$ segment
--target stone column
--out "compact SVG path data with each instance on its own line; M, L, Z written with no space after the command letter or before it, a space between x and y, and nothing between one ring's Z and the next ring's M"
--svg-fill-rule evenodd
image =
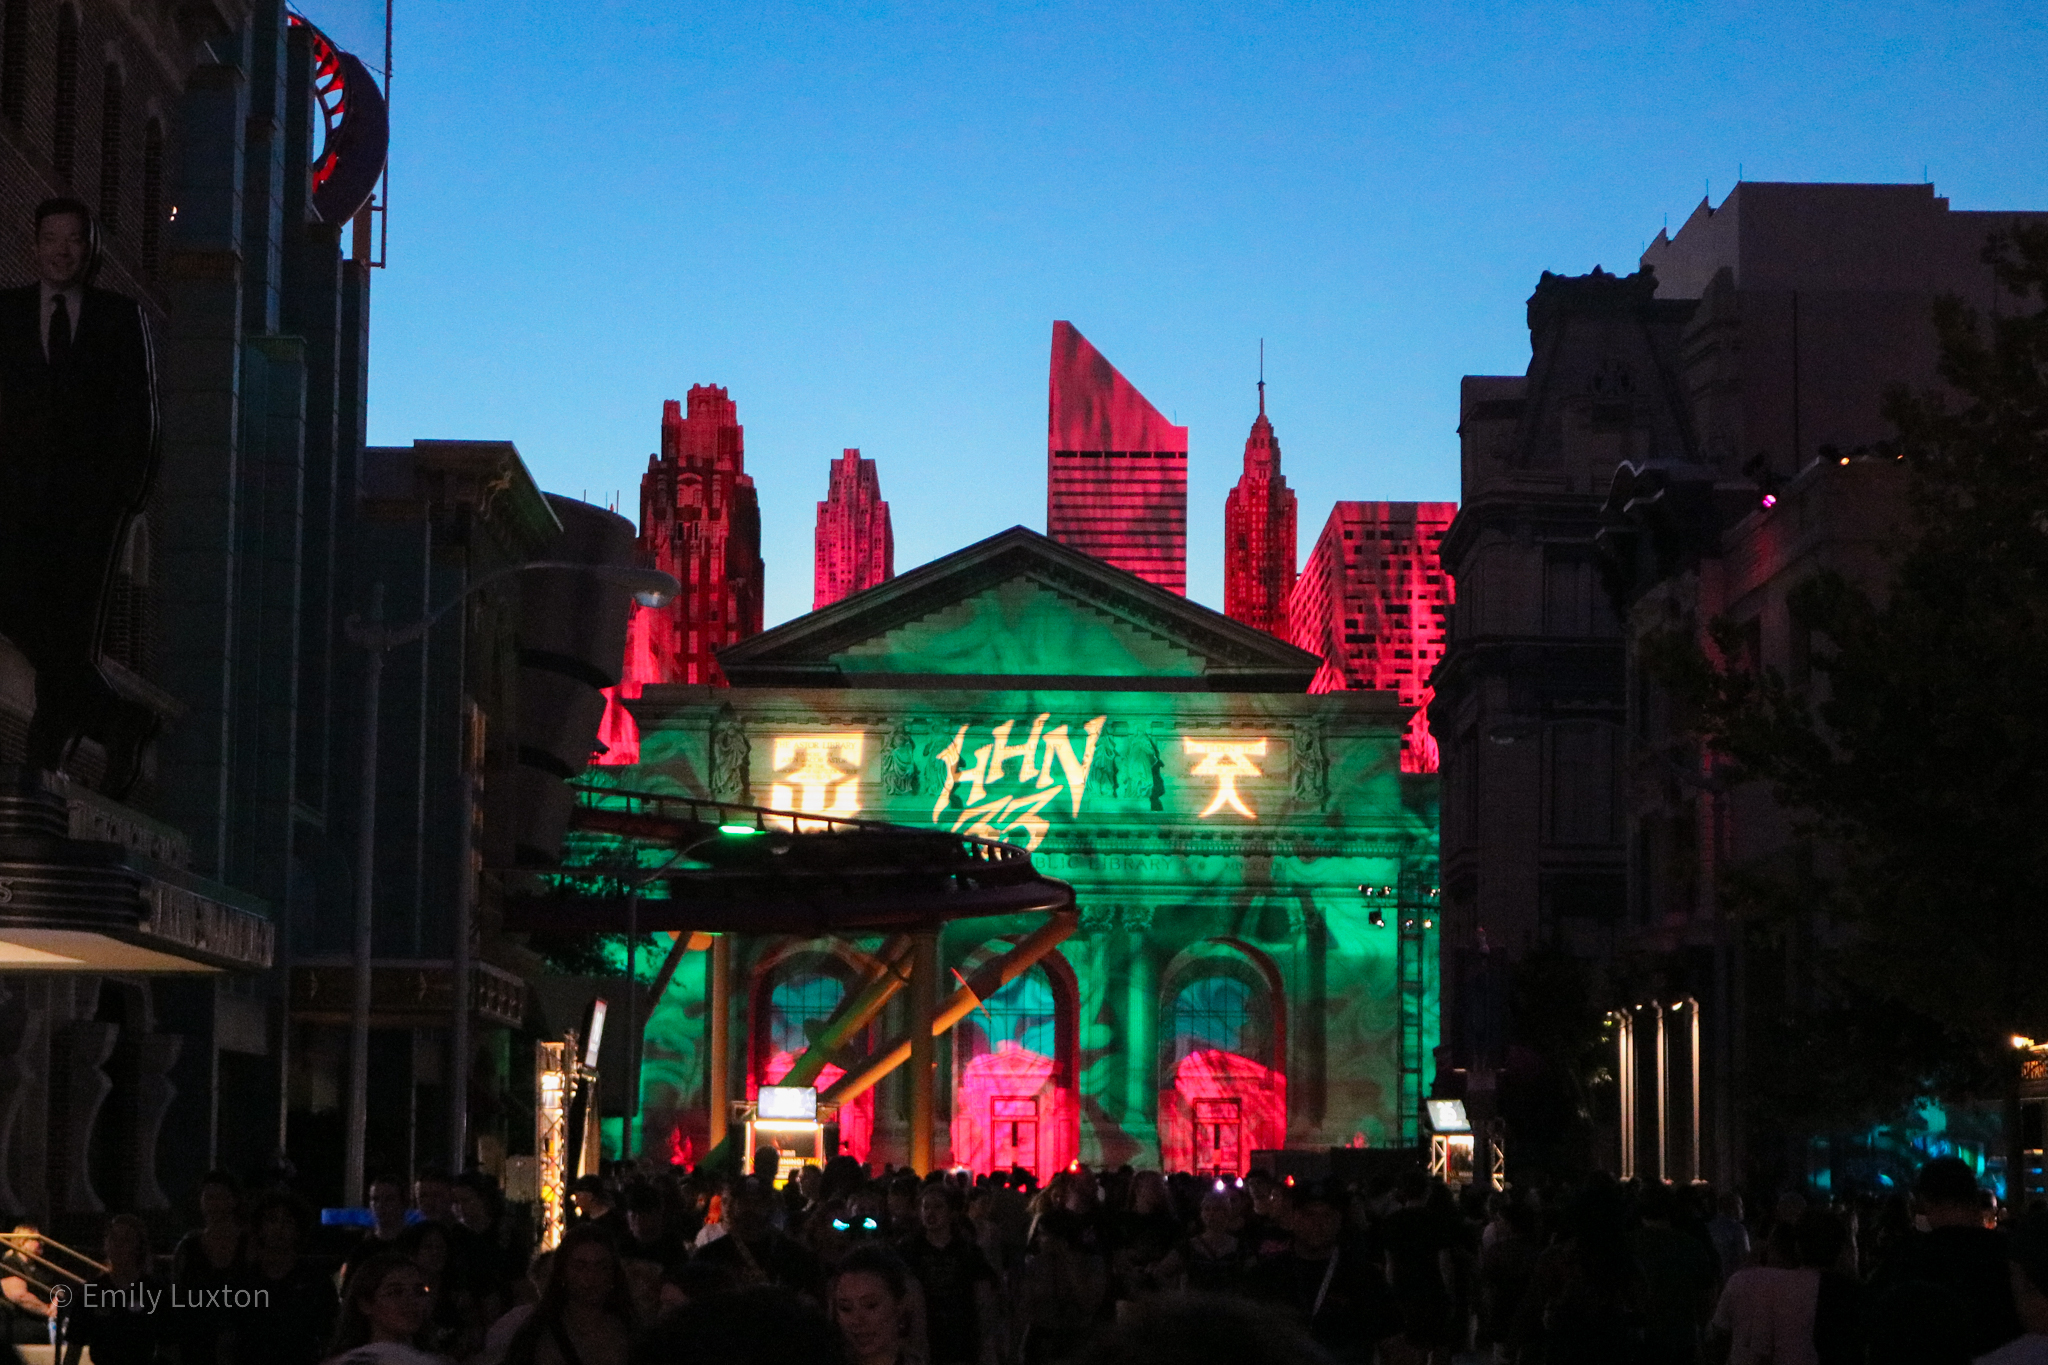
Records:
M113 1084L103 1069L117 1042L118 1025L91 1020L74 1020L60 1031L65 1044L64 1166L68 1169L61 1206L66 1213L102 1213L107 1211L91 1180L90 1151L93 1128Z
M139 1039L135 1104L136 1112L132 1166L135 1172L135 1212L166 1211L172 1206L160 1185L157 1173L157 1147L163 1123L178 1090L168 1076L181 1051L185 1039L178 1034L150 1033Z

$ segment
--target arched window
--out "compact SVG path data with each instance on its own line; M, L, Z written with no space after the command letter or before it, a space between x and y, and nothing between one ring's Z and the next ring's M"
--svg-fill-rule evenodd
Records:
M76 145L79 48L78 16L75 8L67 4L59 10L56 45L55 94L51 152L53 168L58 179L68 185L74 173Z
M1198 946L1168 971L1161 999L1159 1115L1162 1157L1168 1168L1219 1174L1240 1173L1248 1169L1253 1151L1285 1146L1287 1106L1277 978L1269 967L1240 946L1217 943Z
M104 67L103 77L99 180L99 218L102 231L111 234L118 231L121 222L122 158L125 148L123 129L124 78L120 68L111 62Z
M145 278L154 279L158 270L165 211L163 192L164 168L164 140L161 122L152 116L144 128L141 194L141 262Z
M1009 982L953 1029L953 1112L950 1127L951 1161L977 1171L1006 1170L1021 1166L1046 1179L1078 1155L1078 1109L1072 1076L1078 1013L1070 977L1057 982L1043 962ZM984 952L1000 951L1008 945L991 945Z
M1252 990L1244 983L1230 976L1214 975L1197 978L1182 989L1174 1000L1171 1038L1172 1060L1177 1063L1195 1051L1207 1049L1243 1055L1248 1041L1256 1041L1252 1016Z
M1047 1057L1053 1055L1056 1021L1054 997L1050 985L1042 971L1035 969L1011 981L983 1005L985 1013L981 1018L987 1051L998 1051L1006 1045Z
M0 55L0 114L18 126L23 119L29 42L27 0L6 0L0 10Z
M779 1083L846 998L852 971L841 958L813 944L792 946L789 951L769 958L753 988L753 1026L750 1032L748 1093L751 1097L760 1086ZM838 1115L840 1150L865 1161L872 1143L874 1100L872 1090L843 1106ZM825 1091L845 1073L840 1067L826 1066L813 1083L817 1090Z
M771 1057L787 1055L792 1058L806 1050L809 1043L809 1033L829 1020L846 993L844 984L833 976L810 974L784 979L772 987L770 994L769 1020Z

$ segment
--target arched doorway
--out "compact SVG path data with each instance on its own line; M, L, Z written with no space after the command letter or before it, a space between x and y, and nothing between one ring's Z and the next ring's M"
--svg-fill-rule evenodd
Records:
M755 1098L761 1085L775 1085L809 1046L810 1041L836 1011L847 993L851 970L841 959L825 951L799 951L766 964L755 989L751 1050L754 1062L748 1082L748 1098ZM865 1162L872 1144L874 1103L872 1090L842 1106L839 1116L839 1150ZM826 1066L814 1083L820 1092L826 1089L843 1075L841 1067Z
M1166 1168L1221 1175L1247 1171L1253 1151L1284 1146L1286 1130L1286 1076L1277 1064L1281 1054L1282 1020L1278 989L1265 966L1234 947L1219 946L1192 954L1170 970L1162 997L1160 1122L1162 1157Z
M979 1172L1023 1166L1044 1182L1078 1155L1077 1111L1073 1081L1075 999L1071 984L1042 962L1009 983L953 1029L954 1092L951 1134L953 1164Z

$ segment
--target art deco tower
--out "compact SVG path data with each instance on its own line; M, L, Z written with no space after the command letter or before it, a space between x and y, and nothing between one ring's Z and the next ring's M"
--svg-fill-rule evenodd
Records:
M1184 596L1186 579L1187 428L1171 424L1069 322L1057 321L1053 329L1050 373L1048 503L1048 536Z
M875 460L862 458L857 448L847 448L830 470L827 499L816 506L814 611L864 589L886 582L893 577L893 532L888 504L881 499Z
M736 407L722 387L699 385L689 389L685 406L671 399L664 404L660 455L651 458L642 485L640 548L645 562L675 575L683 590L667 609L637 612L634 624L645 623L647 653L660 682L724 684L714 656L717 649L761 633L763 616L763 564L760 553L760 518L756 491L743 466L743 429L736 421Z
M1242 477L1227 496L1225 512L1225 614L1291 643L1288 606L1296 578L1296 499L1281 470L1281 452L1265 410L1263 378L1259 382L1259 411L1246 442Z

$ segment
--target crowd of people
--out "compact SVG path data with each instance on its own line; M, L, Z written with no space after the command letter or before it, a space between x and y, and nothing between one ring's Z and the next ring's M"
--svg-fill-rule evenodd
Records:
M2008 1218L1959 1160L1929 1160L1910 1193L1841 1202L1788 1193L1751 1219L1735 1194L1594 1176L1566 1190L1457 1191L1416 1171L1361 1184L1069 1168L1041 1186L1027 1173L875 1173L843 1156L777 1184L771 1151L744 1177L625 1164L572 1185L570 1226L552 1249L528 1258L532 1232L482 1173L373 1179L367 1226L342 1243L284 1189L246 1195L227 1174L210 1175L199 1193L199 1223L160 1258L143 1219L116 1215L104 1229L105 1275L60 1285L19 1249L0 1262L0 1294L20 1339L56 1339L62 1365L696 1365L1046 1365L1051 1362L1446 1365L1478 1359L1530 1365L2048 1365L2048 1208Z

